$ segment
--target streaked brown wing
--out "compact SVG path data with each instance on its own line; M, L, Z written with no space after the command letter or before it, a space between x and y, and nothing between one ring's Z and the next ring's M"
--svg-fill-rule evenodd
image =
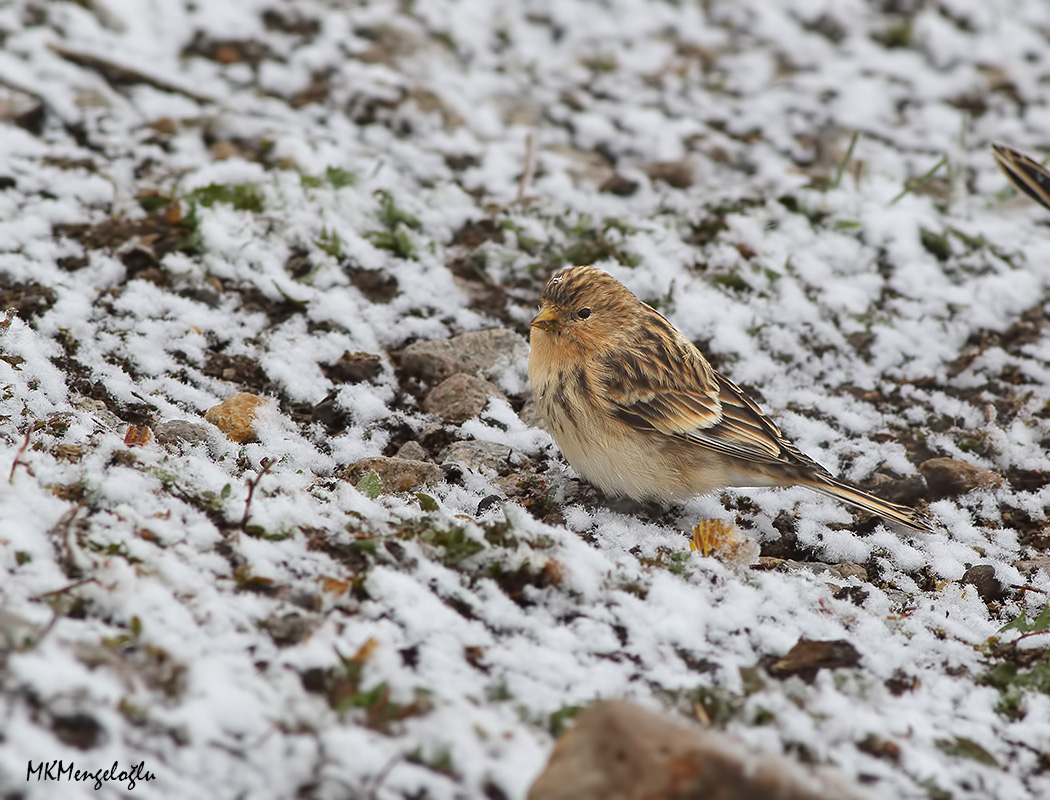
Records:
M785 440L781 432L739 388L713 370L688 342L678 339L672 361L674 368L668 369L669 354L660 348L650 351L643 342L620 362L622 369L605 387L619 419L639 430L661 433L747 461L769 464L793 464L824 472L821 468ZM662 339L664 348L668 339Z
M608 353L600 362L600 390L622 412L621 416L630 424L641 429L650 429L669 435L676 435L716 425L721 417L721 408L713 370L693 345L686 340L656 310L646 309L645 321L630 335L631 347Z
M993 143L992 147L994 156L998 165L1015 186L1024 192L1031 198L1050 210L1050 171L1027 155L1009 146Z
M806 467L817 474L831 476L829 472L800 451L783 435L779 428L740 388L724 377L715 373L719 385L723 416L721 423L709 431L710 435L733 442L749 453L748 458L759 461L785 463Z
M648 393L631 401L617 403L627 416L639 418L641 424L637 426L650 428L667 435L681 435L712 427L718 424L720 415L717 404L712 396L701 393L691 394L666 389L653 393Z

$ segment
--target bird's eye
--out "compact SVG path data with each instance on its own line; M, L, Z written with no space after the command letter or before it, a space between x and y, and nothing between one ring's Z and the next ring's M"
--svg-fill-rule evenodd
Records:
M582 308L577 313L578 318L583 319L588 318L591 314L591 308Z

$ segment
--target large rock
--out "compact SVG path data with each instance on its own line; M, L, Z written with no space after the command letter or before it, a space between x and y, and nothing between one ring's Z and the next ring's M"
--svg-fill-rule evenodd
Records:
M506 329L500 328L462 334L448 339L417 342L404 349L401 354L401 367L404 372L429 383L439 382L457 373L465 373L495 379L510 365L523 366L528 358L528 345L522 337Z
M558 740L547 766L528 792L528 800L858 800L866 795L832 775L807 770L785 758L761 754L727 734L686 726L627 701L599 701L580 715L574 727Z
M481 413L491 397L503 396L500 390L493 384L480 378L464 373L456 373L440 383L428 393L423 402L424 410L449 422L460 423Z

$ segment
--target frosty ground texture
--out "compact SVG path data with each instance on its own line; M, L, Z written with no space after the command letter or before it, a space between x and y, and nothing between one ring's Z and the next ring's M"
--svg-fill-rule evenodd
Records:
M720 726L760 749L835 768L879 797L1027 798L1050 797L1050 637L1039 620L1050 590L1048 571L1017 565L1046 557L1050 418L1050 213L1008 188L987 147L998 139L1042 157L1050 146L1050 5L1042 0L917 2L575 0L376 2L15 1L0 5L0 281L7 310L0 331L0 786L7 797L123 797L126 786L25 781L27 763L61 759L88 770L143 762L157 779L135 786L132 797L522 798L576 709L599 697L628 697ZM936 535L901 534L804 489L739 491L654 513L617 511L576 480L545 432L522 421L528 393L521 362L490 376L506 395L461 426L439 424L420 409L425 386L402 372L397 354L409 343L504 325L524 335L544 280L556 266L587 261L602 266L659 309L772 414L801 449L841 476L870 487L906 485L924 459L949 455L999 473L1003 484L929 502ZM526 454L515 498L493 472L450 469L424 495L353 486L338 471L418 438L431 460L452 440L497 440ZM275 400L259 419L257 442L126 446L126 427L190 420L242 388ZM703 516L734 519L772 555L812 565L792 570L737 568L689 551L687 529ZM800 639L849 641L861 664L778 680L767 669ZM330 367L346 352L379 356L379 371L364 380L333 380ZM990 564L1006 593L985 598L960 578L974 564ZM820 574L813 564L858 563L867 579Z

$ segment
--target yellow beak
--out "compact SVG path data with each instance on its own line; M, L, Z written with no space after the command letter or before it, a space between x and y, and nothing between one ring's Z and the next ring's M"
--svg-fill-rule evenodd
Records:
M549 305L545 305L531 322L530 327L538 328L542 330L546 330L556 326L561 322L561 317L555 308Z

